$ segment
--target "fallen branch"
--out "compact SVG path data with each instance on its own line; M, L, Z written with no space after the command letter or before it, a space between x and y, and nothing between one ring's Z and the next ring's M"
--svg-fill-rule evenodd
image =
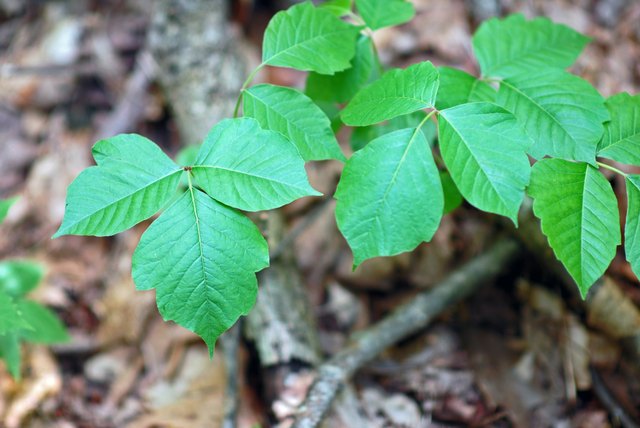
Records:
M318 426L340 388L356 371L388 347L426 327L433 319L449 307L470 295L482 285L500 273L518 253L518 246L514 241L506 240L498 243L484 254L473 260L452 274L437 287L419 294L409 302L397 308L384 319L365 331L356 333L352 340L351 344L320 366L315 382L310 389L293 426L295 428L312 428Z

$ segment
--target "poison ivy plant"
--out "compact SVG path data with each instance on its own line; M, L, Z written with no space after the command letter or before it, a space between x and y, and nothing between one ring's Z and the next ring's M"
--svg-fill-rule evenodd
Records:
M143 235L133 257L133 276L138 290L155 289L160 314L201 335L212 352L216 338L253 307L257 290L256 273L269 265L267 244L256 226L239 211L271 210L305 196L319 195L308 183L304 161L331 160L346 161L335 193L337 225L354 252L354 268L367 259L409 251L434 237L442 217L466 201L480 210L505 216L515 223L526 193L534 198L534 210L555 253L576 282L583 296L608 266L621 240L616 198L603 169L626 177L629 204L625 229L625 251L634 271L640 273L640 178L601 161L599 157L640 167L640 97L619 93L605 101L592 85L567 71L590 39L573 30L544 18L529 20L520 15L484 22L472 39L481 77L448 67L435 67L427 61L384 72L372 34L377 29L406 22L416 13L410 1L331 0L316 7L309 0L274 15L264 35L262 63L248 76L239 93L233 118L216 124L201 146L181 153L177 165L152 142L138 135L121 135L98 142L92 151L97 165L82 172L68 190L66 215L56 236L75 234L104 236L116 234L162 211ZM267 65L309 72L304 91L269 84L251 85L258 71ZM352 126L351 154L345 157L335 135L343 125ZM0 298L8 314L26 309Z
M14 378L20 378L21 348L21 342L48 344L64 342L69 339L66 329L55 313L49 309L34 301L27 300L26 296L37 287L43 276L44 272L41 266L32 262L19 260L0 261L0 357L5 363L9 371ZM12 198L6 205L10 205L15 202L17 198ZM0 201L1 205L7 201ZM8 207L4 213L8 212Z

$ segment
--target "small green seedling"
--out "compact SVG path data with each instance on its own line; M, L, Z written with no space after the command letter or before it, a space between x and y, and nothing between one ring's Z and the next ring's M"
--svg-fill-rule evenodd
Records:
M0 359L4 360L9 371L14 378L20 378L21 352L21 343L51 344L65 342L69 337L65 327L56 314L49 309L34 301L27 299L27 295L36 288L42 279L44 273L41 266L33 262L21 260L8 260L0 262ZM0 223L4 218L10 207L17 199L13 198L8 200L0 200Z

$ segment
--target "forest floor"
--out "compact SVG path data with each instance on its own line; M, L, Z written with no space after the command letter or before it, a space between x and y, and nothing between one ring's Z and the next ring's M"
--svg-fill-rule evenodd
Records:
M152 2L138 0L31 2L0 0L0 197L21 196L0 229L0 259L26 258L44 265L47 275L32 297L54 309L68 326L73 340L53 347L25 346L22 381L16 382L0 367L0 425L8 427L213 427L222 425L226 376L222 351L209 361L207 349L197 336L172 323L164 323L156 310L153 292L136 292L130 273L132 253L148 221L112 238L70 237L50 240L63 218L67 186L81 170L91 165L90 148L99 136L108 136L116 107L125 101L141 115L132 131L147 136L174 157L182 148L168 101L154 80L153 71L141 65ZM547 267L531 255L522 257L505 274L441 316L426 329L399 343L359 370L327 421L329 427L459 427L466 426L597 427L620 426L620 411L640 422L640 372L637 361L626 356L624 347ZM484 251L500 235L512 233L512 227L465 204L444 219L432 243L400 256L370 260L351 272L352 255L335 225L331 202L293 242L296 268L302 275L318 329L322 356L332 356L344 346L352 332L364 329L416 294L435 285L461 265ZM376 33L376 42L385 64L402 67L422 59L478 73L471 51L471 35L484 16L515 12L547 17L570 26L594 38L572 70L594 84L605 97L621 91L640 93L640 2L619 0L515 1L413 0L419 13L410 24ZM310 370L290 378L281 396L271 403L266 399L264 380L252 341L243 338L240 349L239 427L288 426L314 375ZM235 2L233 20L258 52L262 31L275 11L246 0ZM607 275L636 307L640 304L639 282L619 253ZM323 191L330 192L341 167L336 161L310 165L310 181ZM304 74L285 70L269 70L262 79L304 88ZM313 202L302 201L284 209L289 230L301 221ZM617 194L624 201L624 183L612 179ZM341 134L344 151L350 152L347 132ZM131 97L130 91L142 91L144 97Z

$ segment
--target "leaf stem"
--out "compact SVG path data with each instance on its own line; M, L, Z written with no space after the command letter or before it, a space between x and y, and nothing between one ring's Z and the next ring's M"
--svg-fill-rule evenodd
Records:
M621 170L605 163L601 162L596 162L597 165L602 168L607 169L624 177L625 178L629 175L627 174Z
M237 118L240 105L244 92L251 83L257 74L265 65L265 63L261 63L258 67L253 70L243 84L241 88L235 105L233 114L233 118Z

